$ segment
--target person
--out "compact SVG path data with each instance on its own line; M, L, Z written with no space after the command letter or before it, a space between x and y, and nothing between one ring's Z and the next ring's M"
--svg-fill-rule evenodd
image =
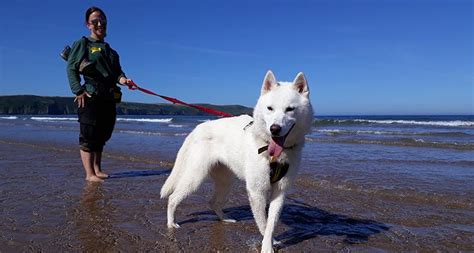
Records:
M109 176L102 171L101 164L103 148L106 142L110 139L115 125L116 117L116 103L120 102L121 96L120 88L116 84L125 85L130 84L131 80L126 77L121 67L118 53L109 46L104 40L107 34L107 19L105 13L99 8L94 6L86 10L85 17L86 26L90 31L90 36L82 38L74 42L69 55L67 63L67 74L71 90L75 95L74 101L78 107L78 120L80 124L80 129L79 140L81 160L86 173L86 181L101 182ZM81 74L84 80L84 85L81 85Z

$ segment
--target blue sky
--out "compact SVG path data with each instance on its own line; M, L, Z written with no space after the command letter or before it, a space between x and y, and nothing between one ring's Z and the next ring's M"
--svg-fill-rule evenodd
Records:
M363 114L474 114L473 31L473 0L413 0L269 1L209 1L32 1L2 1L0 49L0 95L28 94L54 96L72 96L65 73L65 63L58 56L63 47L90 33L84 25L84 11L92 5L100 6L106 13L109 21L107 41L119 52L122 66L126 74L142 87L192 103L237 104L252 107L258 98L263 77L268 69L273 70L278 80L291 82L298 72L304 72L310 84L311 98L317 115ZM151 103L165 103L166 101L135 91L124 91L124 101Z

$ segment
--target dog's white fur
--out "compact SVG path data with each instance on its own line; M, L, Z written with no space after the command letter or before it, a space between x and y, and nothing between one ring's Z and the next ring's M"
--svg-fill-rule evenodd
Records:
M303 73L299 72L293 82L284 86L277 82L272 72L268 71L263 82L260 97L254 109L253 118L246 115L235 117L218 119L200 124L188 135L178 153L174 167L169 177L161 189L161 198L168 197L167 224L168 228L178 228L174 214L179 203L196 190L209 175L215 183L215 192L210 202L210 206L221 220L229 222L235 222L235 220L226 219L222 210L227 198L230 188L236 177L245 181L253 214L259 230L263 236L262 247L262 252L273 252L273 237L274 228L278 221L283 205L286 191L295 177L300 161L306 134L310 131L313 120L313 111L309 99L309 89ZM285 142L285 147L292 147L283 150L282 154L277 158L279 162L286 162L290 164L287 174L280 181L270 184L270 158L267 151L258 155L258 149L269 144L272 136L269 128L275 124L281 127L280 136L285 136L290 131ZM265 210L269 201L268 218ZM252 125L248 124L253 121Z

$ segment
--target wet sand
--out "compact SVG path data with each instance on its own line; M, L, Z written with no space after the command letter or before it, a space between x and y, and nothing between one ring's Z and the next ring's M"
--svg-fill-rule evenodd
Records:
M208 182L195 194L184 201L177 209L177 220L181 228L170 232L166 227L166 200L159 199L159 191L172 165L153 158L134 157L106 152L103 164L105 170L112 176L103 183L86 183L78 152L75 146L60 147L45 144L0 141L0 252L40 251L57 252L71 251L124 252L143 251L174 252L258 252L261 239L251 214L243 183L237 183L229 198L225 211L231 218L237 219L237 223L221 223L207 207L207 202L211 195L211 186ZM374 175L365 177L356 171L350 176L346 170L335 170L319 176L307 168L303 168L288 197L275 236L283 243L276 248L281 252L349 251L371 252L376 251L474 251L474 208L472 195L451 193L447 196L436 193L385 187L362 188L357 179L369 182ZM391 181L395 184L401 179L382 173L379 184ZM304 166L312 166L310 161Z

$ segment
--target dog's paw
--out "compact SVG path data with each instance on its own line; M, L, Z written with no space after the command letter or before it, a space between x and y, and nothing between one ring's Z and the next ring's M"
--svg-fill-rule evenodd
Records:
M223 219L220 221L227 223L234 223L238 222L234 219L230 219L227 218Z
M278 239L273 238L273 244L274 246L278 246L284 244L282 242L277 240Z
M282 242L275 239L273 239L273 245L277 246L282 245Z
M167 226L169 229L176 229L181 227L176 223L168 223Z
M270 246L269 248L265 247L262 246L261 253L274 253L274 251L273 247Z
M262 244L261 253L273 253L274 251L272 243L273 241L274 240L270 241L265 240L261 242L263 243Z

